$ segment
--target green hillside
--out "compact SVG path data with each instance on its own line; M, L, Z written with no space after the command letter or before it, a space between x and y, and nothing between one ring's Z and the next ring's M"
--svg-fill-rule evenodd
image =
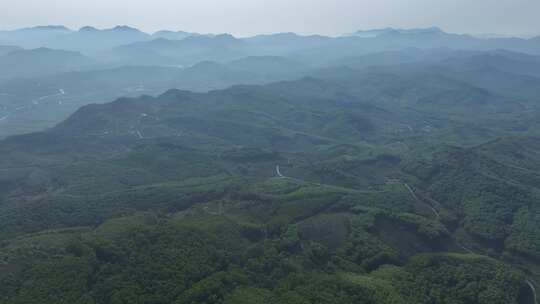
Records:
M239 86L205 93L171 90L157 97L122 98L107 104L86 106L49 131L5 138L0 144L0 303L437 303L531 303L531 285L540 280L539 216L540 143L532 129L512 129L512 122L529 110L522 101L444 77L431 78L423 74L397 75L387 72L365 74L341 68L325 77L255 86Z

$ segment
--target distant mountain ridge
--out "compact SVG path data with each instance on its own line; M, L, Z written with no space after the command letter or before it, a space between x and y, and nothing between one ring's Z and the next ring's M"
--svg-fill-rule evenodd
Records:
M125 25L120 25L110 28L101 29L91 26L84 26L77 30L73 30L63 26L58 26L40 26L8 31L0 31L0 44L11 44L26 48L32 48L45 47L81 51L87 53L113 48L122 45L140 41L146 41L158 37L165 37L169 39L183 39L191 34L180 35L181 32L164 34L163 32L157 32L153 35L144 32L136 28Z
M401 47L441 47L464 48L483 50L500 48L531 53L540 53L540 37L530 39L493 35L488 38L471 35L449 33L437 27L407 29L395 28L387 28L367 30L360 30L356 32L336 37L317 35L300 35L290 32L259 35L236 39L246 41L257 47L276 51L272 54L268 53L259 55L274 55L278 51L295 51L310 48L322 48L328 45L334 48L351 39L372 39L371 43L380 48L392 46ZM101 29L90 26L85 26L76 31L61 25L52 25L50 26L40 26L8 31L0 31L0 44L15 45L26 48L48 47L78 51L89 53L113 48L138 42L144 42L159 38L171 40L182 40L186 38L199 36L206 37L219 37L223 35L203 34L193 33L182 31L160 30L153 33L148 33L126 25L119 25L111 28Z
M387 27L389 28L378 29L364 30L360 30L350 34L346 34L345 36L352 36L366 38L372 38L387 34L441 34L446 33L442 29L438 27L420 28L404 29L396 28Z
M67 32L72 31L72 30L62 25L46 25L44 26L39 26L23 28L19 29L21 31L27 31L46 30L59 31L63 32Z
M43 75L59 73L90 66L94 61L78 52L59 50L55 50L47 48L39 48L31 50L16 49L6 54L0 56L0 79L6 79L20 77L34 77Z
M228 34L200 34L181 31L159 31L151 34L126 25L102 29L86 26L74 30L55 25L0 32L0 123L4 129L0 131L0 137L49 127L75 110L79 106L94 102L102 102L126 95L157 94L169 88L180 88L198 91L218 89L237 84L257 84L294 79L311 74L312 71L344 67L355 70L386 67L405 70L430 66L435 75L439 72L488 90L498 95L529 99L537 95L540 60L540 39L504 38L483 39L468 35L448 33L437 27L413 29L385 28L358 32L354 35L331 37L319 35L302 35L290 32L243 37L238 37ZM476 90L468 90L462 96L452 89L430 97L438 100L423 100L420 106L427 107L438 102L449 103L457 96L460 110L465 110L467 105L489 100L492 96ZM483 103L485 109L507 110L516 107L514 102L506 108L500 98L495 97L492 103ZM67 101L54 98L60 88L69 93ZM48 106L34 107L33 100L45 97ZM54 50L49 55L45 56L45 49ZM12 60L22 61L13 66ZM42 124L34 123L37 116ZM149 73L142 76L130 73ZM49 85L36 86L37 82ZM119 82L114 77L123 78Z

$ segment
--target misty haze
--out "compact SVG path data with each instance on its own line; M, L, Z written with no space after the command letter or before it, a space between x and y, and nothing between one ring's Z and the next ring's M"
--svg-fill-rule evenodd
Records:
M370 1L288 1L236 0L227 2L155 0L151 3L119 1L24 0L0 5L0 304L336 304L538 304L537 291L540 286L540 18L540 3L532 0L504 1Z

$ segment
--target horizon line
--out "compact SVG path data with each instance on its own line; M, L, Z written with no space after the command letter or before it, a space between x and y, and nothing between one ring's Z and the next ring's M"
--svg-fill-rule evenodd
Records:
M13 32L17 31L50 27L51 28L64 28L72 32L77 32L84 28L93 28L99 31L113 30L119 28L129 28L150 35L165 31L174 32L184 32L189 34L208 35L215 35L228 34L235 37L244 38L267 35L288 34L294 34L300 36L312 36L335 37L341 37L351 35L360 32L365 32L385 30L409 31L414 30L438 30L445 34L466 35L479 38L514 38L529 39L539 37L540 33L534 34L530 33L514 34L503 34L495 32L487 33L453 32L448 31L441 27L436 25L425 27L377 27L366 29L359 29L339 34L330 35L313 32L277 31L279 32L264 32L248 35L239 35L228 32L201 32L178 29L179 30L169 29L165 28L153 31L148 31L135 26L124 24L118 24L111 27L98 27L90 25L86 25L78 27L73 27L60 24L48 24L46 25L32 25L13 28L1 28L0 32Z

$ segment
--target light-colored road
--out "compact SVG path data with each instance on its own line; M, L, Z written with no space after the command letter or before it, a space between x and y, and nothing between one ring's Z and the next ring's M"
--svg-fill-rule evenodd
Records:
M276 171L277 175L281 178L285 178L285 177L280 171L280 166L278 165L276 165Z
M427 204L418 198L418 197L412 188L407 183L403 183L404 185L413 197L415 200L428 206L432 211L436 217L437 218L441 217L440 216L439 212L432 206L429 204Z
M474 254L474 252L470 249L461 244L462 243L456 242L458 245L459 246L465 251L470 254Z
M534 303L537 304L538 304L537 297L537 295L535 287L532 283L531 281L527 280L526 281L527 284L531 290L533 294Z
M59 92L57 94L53 94L40 97L32 101L32 103L36 105L40 103L43 100L52 97L65 95L66 94L64 90L62 89L58 89Z
M1 116L0 121L3 121L7 119L8 117L8 115L2 117Z
M339 189L346 191L365 194L366 193L383 193L386 191L382 190L360 190L352 188L350 188L328 184L312 182L297 178L284 175L281 171L279 165L276 165L275 170L276 174L278 177L277 178L285 179L298 182L299 183L307 185L325 187L329 187Z
M138 135L139 139L144 139L144 138L139 130L136 130L136 134Z

